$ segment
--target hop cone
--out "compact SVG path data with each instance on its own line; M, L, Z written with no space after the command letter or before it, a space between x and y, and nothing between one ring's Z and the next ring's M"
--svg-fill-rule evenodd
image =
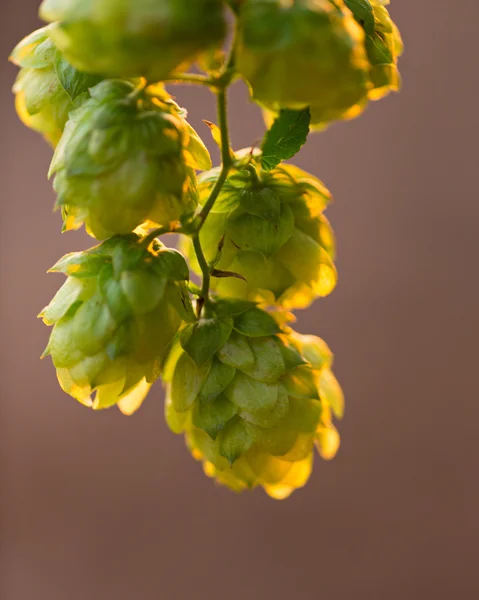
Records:
M82 74L69 64L50 39L51 25L34 32L25 38L15 47L10 58L12 62L21 67L13 89L16 96L16 111L25 125L42 134L53 147L57 144L61 136L71 110L80 105L83 100L88 97L87 89L99 81L98 77Z
M346 5L350 8L355 18L365 31L366 37L366 48L368 59L370 63L370 75L373 87L369 94L370 99L380 99L391 91L398 91L401 84L401 78L397 67L398 59L404 49L400 33L397 27L390 17L385 5L389 4L389 0L345 0Z
M160 86L151 86L140 97L136 97L133 83L116 80L105 80L90 90L91 97L72 113L56 151L50 169L50 174L56 174L54 187L58 194L57 206L62 207L64 218L64 229L77 229L84 223L88 232L99 240L113 235L129 233L146 222L163 225L190 215L196 207L195 167L207 168L211 164L208 152L195 132L184 119L184 114Z
M331 370L332 354L324 342L313 336L302 336L292 332L282 333L272 316L244 301L217 301L215 312L193 325L186 326L168 360L164 375L169 382L167 391L166 414L168 424L175 433L185 433L187 444L195 458L202 461L206 474L235 491L262 486L271 497L282 499L306 484L312 468L314 443L324 459L334 457L339 445L339 436L332 423L331 410L339 419L343 413L343 397L341 389Z
M312 124L317 125L336 119L358 114L366 101L370 85L367 59L364 47L364 33L342 1L322 0L297 0L293 2L285 2L281 0L245 0L239 19L239 45L237 59L237 69L250 85L253 98L271 112L282 108L299 109L311 106Z
M278 305L288 309L307 307L316 297L326 295L334 289L337 277L334 265L334 237L329 223L322 213L330 200L330 193L319 180L294 166L283 164L268 172L261 169L259 160L253 158L248 168L232 170L199 235L207 260L216 264L212 284L215 290L223 296L253 300ZM219 176L220 171L216 168L199 176L200 203L205 201ZM191 241L187 239L183 247L195 271L199 272Z
M40 17L49 22L55 22L52 32L52 38L71 63L82 70L110 77L124 76L129 77L145 76L151 81L163 80L174 71L187 68L203 51L222 44L226 28L221 0L44 0L40 8Z
M158 375L169 346L183 319L188 320L192 315L185 283L188 278L188 268L182 256L176 251L157 245L149 250L142 248L136 235L113 238L88 251L69 254L62 258L51 270L69 275L67 280L51 302L40 315L46 324L54 326L44 355L51 355L62 389L82 403L95 409L103 409L119 403L125 412L131 412L145 397L151 384ZM96 392L94 400L90 397Z

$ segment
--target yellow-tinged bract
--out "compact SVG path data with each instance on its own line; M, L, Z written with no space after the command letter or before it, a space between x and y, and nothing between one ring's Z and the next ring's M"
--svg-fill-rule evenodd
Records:
M185 69L200 55L213 47L221 46L227 31L222 0L44 0L40 8L40 15L45 21L53 22L52 39L78 69L111 77L133 77L144 76L153 82L163 80L176 71Z
M248 302L219 300L204 319L183 329L166 365L164 377L168 382L166 406L166 420L174 433L184 433L188 447L195 458L202 461L206 474L235 491L261 486L273 498L284 499L307 482L312 468L314 444L324 459L333 458L339 446L339 436L332 422L332 414L341 419L344 409L344 401L341 389L331 370L332 354L327 345L319 338L281 330L271 316Z
M72 113L56 150L49 172L55 175L54 187L58 195L57 206L62 208L65 230L77 229L84 223L89 234L98 239L131 232L141 225L164 225L189 217L196 209L195 168L207 168L211 165L208 151L196 133L184 118L185 114L159 84L138 93L132 82L106 79L90 90L91 97Z
M390 0L345 0L345 4L349 7L358 23L363 27L366 36L365 45L370 66L370 76L372 84L372 88L369 93L369 99L374 100L380 99L391 91L399 91L401 79L397 65L403 50L403 44L399 30L392 20L386 7Z
M19 117L26 126L42 134L52 146L56 146L62 134L70 112L88 98L88 88L99 82L98 77L80 73L69 64L53 43L50 37L51 25L34 32L25 38L16 46L9 59L21 68L13 88L16 97L15 104Z
M335 253L334 234L323 212L332 198L322 181L292 165L283 164L270 171L262 170L260 160L247 150L237 154L251 158L247 164L232 170L215 204L200 233L200 238L207 261L215 261L216 272L227 271L243 277L213 277L212 286L221 295L258 301L290 309L307 307L317 297L329 294L335 287L337 275L333 261ZM205 202L219 177L220 170L216 168L200 175L198 189L201 204ZM183 245L194 270L200 272L190 239L186 239Z
M68 279L41 315L45 323L54 326L45 354L52 357L62 389L83 404L99 410L117 404L127 413L131 413L141 402L160 372L171 343L182 321L194 319L187 290L188 269L183 257L175 250L168 249L156 242L149 250L140 245L138 236L133 235L113 238L87 251L66 255L50 271L68 274Z

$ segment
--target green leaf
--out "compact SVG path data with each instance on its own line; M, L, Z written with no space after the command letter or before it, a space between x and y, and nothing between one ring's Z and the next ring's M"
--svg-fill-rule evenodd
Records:
M214 359L207 378L202 387L199 394L200 399L205 402L211 402L223 392L232 381L236 373L236 369L216 359Z
M233 325L232 319L203 318L193 324L187 325L182 331L180 335L180 341L183 348L195 362L199 366L211 359L223 344L227 341L231 334Z
M57 52L55 59L55 72L62 86L67 94L74 100L81 94L87 91L101 81L101 77L80 72L67 61L60 52Z
M281 330L274 318L269 314L258 308L253 308L237 316L234 321L233 328L240 333L249 337L259 337L272 335L280 333Z
M252 428L242 419L238 417L228 422L226 426L221 432L219 436L219 448L220 454L226 458L232 465L238 458L247 452L254 443L254 438Z
M216 439L218 434L232 418L237 414L236 408L225 396L221 395L212 402L199 401L195 404L192 421L195 426L205 431L212 439Z
M69 277L54 297L50 303L39 315L47 325L51 325L58 321L66 315L70 308L80 297L84 289L84 287L81 282L77 279Z
M231 402L240 409L253 414L264 411L271 411L277 402L278 398L278 383L263 383L252 378L239 371L232 382L226 390L225 394Z
M300 149L306 141L309 132L311 117L310 109L307 108L299 111L296 111L287 109L281 110L269 131L265 135L262 145L262 166L264 170L269 171L276 167L283 160L291 159Z
M64 256L52 267L47 272L59 272L78 278L96 276L104 265L109 261L107 256L99 254L91 254L87 252L73 252Z
M254 366L254 355L250 345L247 339L234 331L227 342L222 346L218 352L218 358L225 364L235 368L245 370Z
M243 371L250 377L264 383L273 383L279 381L286 371L285 365L280 348L276 342L275 338L269 337L264 338L252 338L249 342L255 358L254 366Z
M229 298L213 298L212 302L214 313L218 318L233 317L241 314L251 309L256 307L257 303L256 302L239 299Z
M362 26L366 33L370 35L374 33L375 27L374 12L369 0L345 0L345 3L352 13L356 21Z
M184 412L190 409L197 397L200 390L203 385L208 373L209 365L205 365L200 369L187 353L183 353L180 357L176 365L171 384L169 395L174 408L178 412Z

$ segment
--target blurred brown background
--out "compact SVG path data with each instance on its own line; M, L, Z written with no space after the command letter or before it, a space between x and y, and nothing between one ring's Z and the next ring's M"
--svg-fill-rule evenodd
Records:
M49 332L35 317L61 283L61 277L44 273L63 253L93 244L83 233L60 234L60 216L51 214L54 196L46 175L51 154L46 144L17 121L10 91L16 69L4 61L18 39L37 27L37 0L3 0L1 11L1 206L0 210L1 328L1 421L0 596L2 600L219 599L438 600L479 598L478 554L479 534L479 483L477 479L479 290L477 267L477 140L479 133L477 47L478 0L395 0L391 10L404 35L407 51L401 63L405 83L403 93L371 106L363 117L311 138L297 163L323 178L335 193L336 203L328 212L338 235L340 282L335 294L299 315L298 330L322 334L336 353L336 371L347 393L347 415L340 427L344 442L338 458L328 465L317 460L310 484L283 503L270 500L260 491L239 496L214 486L184 448L183 440L168 431L163 421L161 384L157 386L142 411L128 420L115 410L94 414L60 392L50 361L38 361ZM258 111L248 103L244 88L236 86L231 95L232 136L236 149L260 138L263 126ZM208 138L200 118L214 119L214 104L206 89L174 88L180 102L189 107L192 123Z

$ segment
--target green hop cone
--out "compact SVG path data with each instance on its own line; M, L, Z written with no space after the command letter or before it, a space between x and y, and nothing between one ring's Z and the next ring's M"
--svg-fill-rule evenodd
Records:
M403 44L399 30L391 18L385 6L389 4L389 0L345 0L346 4L352 12L355 18L365 31L367 55L370 63L370 75L373 87L369 94L369 98L373 100L380 99L392 91L399 91L401 83L401 78L397 66L399 57L403 51Z
M282 499L307 483L311 470L315 443L323 459L333 458L339 446L339 436L332 423L332 414L341 419L344 409L344 401L341 389L331 370L332 353L324 342L313 336L302 336L291 331L283 333L272 316L246 301L217 300L207 316L183 329L168 359L163 376L167 381L166 419L173 432L185 434L187 445L195 458L202 461L206 474L235 491L262 486L271 497Z
M61 136L71 110L80 105L88 96L88 88L98 83L99 77L81 73L69 64L50 39L51 25L34 32L25 38L16 46L11 55L10 60L21 68L13 88L16 98L15 104L18 115L26 126L42 134L52 146L56 146Z
M112 235L129 233L142 225L163 225L188 217L196 209L195 168L207 168L211 165L208 151L196 133L184 118L185 114L171 99L160 85L152 86L139 94L133 83L116 80L105 80L90 90L91 97L72 113L56 150L50 169L50 175L55 174L54 187L58 195L57 206L62 208L65 230L77 229L84 223L88 232L97 239L104 239Z
M232 170L213 208L201 230L200 238L207 261L216 263L211 286L221 295L261 302L267 305L278 305L286 309L305 308L317 297L329 294L335 287L337 275L333 261L335 253L334 234L323 212L332 197L320 180L294 166L283 164L270 171L262 170L259 159L252 157L248 167ZM220 174L216 168L199 176L199 201L205 203ZM187 255L195 272L200 272L191 241L187 237L182 248Z
M222 46L226 31L222 0L44 0L40 8L40 17L49 22L55 22L51 34L54 41L73 65L82 70L110 77L129 77L146 76L151 82L166 79L172 72L185 69L202 53L215 46Z
M370 85L368 63L364 47L364 33L342 0L245 0L239 16L239 43L237 55L237 67L239 72L249 84L253 98L269 111L277 112L283 108L296 109L311 108L312 126L319 126L336 119L351 117L359 114L367 101Z
M67 254L50 270L68 275L67 280L51 302L40 315L45 323L54 326L45 354L52 357L62 389L83 404L99 410L118 404L126 414L133 412L143 400L160 371L169 347L183 320L194 318L186 286L189 274L185 259L175 250L168 249L156 242L147 250L140 245L138 235L115 237L87 251Z

